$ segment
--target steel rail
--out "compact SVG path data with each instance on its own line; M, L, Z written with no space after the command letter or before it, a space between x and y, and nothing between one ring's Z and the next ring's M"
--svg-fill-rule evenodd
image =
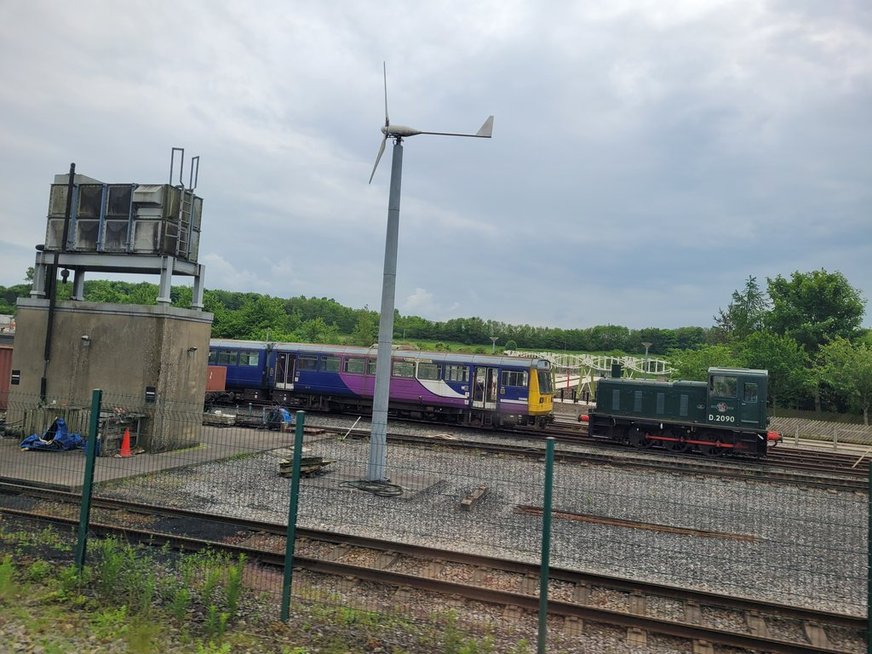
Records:
M550 576L554 579L578 585L598 586L625 592L641 591L653 595L687 601L692 601L704 606L749 611L790 614L793 618L809 621L822 621L829 624L859 629L865 627L865 617L789 605L694 589L688 589L669 584L619 577L598 573L555 567L550 567ZM432 559L529 576L538 575L539 565L514 559L505 559L453 550L436 550L430 547L316 529L298 528L297 533L301 538L338 545L360 547L425 559ZM286 525L244 518L216 515L205 515L201 512L166 506L146 504L117 499L95 497L91 505L96 508L127 511L137 514L151 514L188 520L209 521L255 532L266 533L282 537L286 536ZM78 494L17 486L21 492L72 503L80 499Z
M804 643L723 630L689 623L658 618L560 601L548 601L548 612L552 615L582 619L599 623L644 629L648 632L742 648L788 654L836 654L841 650ZM538 609L538 596L475 586L362 566L298 556L293 564L316 573L353 578L383 585L413 588L485 603L516 606L532 612ZM183 536L96 523L89 525L94 533L120 536L154 546L168 545L180 551L195 552L208 548L237 555L243 554L253 561L279 568L284 567L284 555L248 547ZM9 509L2 509L3 513L29 519L44 520L73 527L77 520L47 516Z

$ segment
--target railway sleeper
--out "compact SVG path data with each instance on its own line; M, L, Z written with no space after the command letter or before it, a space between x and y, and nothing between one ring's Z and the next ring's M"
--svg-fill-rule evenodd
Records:
M647 647L647 631L643 629L634 627L628 627L626 639L628 645L636 647Z
M765 619L758 613L754 611L746 613L746 621L752 635L764 638L768 637L768 630Z
M637 591L630 594L629 599L629 612L638 615L645 615L647 611L647 604L646 597L640 592Z
M831 647L825 629L820 623L814 622L804 622L804 630L809 641L814 647L818 647L824 649Z
M563 631L566 636L571 637L578 637L583 634L584 626L584 621L581 619L574 616L565 616L563 624Z

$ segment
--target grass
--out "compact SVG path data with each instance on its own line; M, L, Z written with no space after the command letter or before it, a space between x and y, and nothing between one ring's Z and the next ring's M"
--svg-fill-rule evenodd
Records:
M340 597L313 589L294 597L291 620L286 624L278 621L279 601L275 592L259 593L245 583L249 561L210 550L180 556L166 548L136 547L115 539L90 540L88 562L81 574L72 563L71 534L48 527L30 532L10 529L10 522L0 522L0 611L7 629L14 629L24 651L41 651L48 654L76 651L149 653L154 652L195 652L199 654L230 654L240 652L286 654L383 652L387 654L490 654L497 651L492 637L465 633L455 614L439 615L424 624L399 614L363 610L344 605ZM532 651L524 640L502 650L522 654Z

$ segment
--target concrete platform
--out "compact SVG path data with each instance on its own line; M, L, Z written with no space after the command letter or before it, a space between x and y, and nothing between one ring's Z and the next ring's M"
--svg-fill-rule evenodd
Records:
M251 429L203 427L201 441L198 446L182 450L155 454L142 453L126 458L97 456L93 479L96 484L158 473L162 471L199 465L259 453L268 453L275 458L275 471L278 478L279 461L292 457L293 433ZM60 452L20 450L18 438L0 438L0 482L15 483L73 492L81 492L86 459L83 450ZM303 478L304 485L325 488L335 488L344 484L363 480L366 470L365 461L359 466L350 467L333 463L325 469L324 473ZM402 488L401 499L411 499L444 483L444 478L435 475L397 474L388 481ZM328 434L320 435L315 428L312 433L306 432L305 439L306 447L325 439L335 439L336 435Z
M155 454L142 453L128 458L106 457L97 457L94 473L95 483L151 474L164 470L185 467L285 447L293 442L294 434L252 429L227 429L203 427L201 440L198 446L182 450ZM24 484L76 492L81 490L86 458L83 450L62 452L32 451L20 450L18 438L0 438L0 481Z

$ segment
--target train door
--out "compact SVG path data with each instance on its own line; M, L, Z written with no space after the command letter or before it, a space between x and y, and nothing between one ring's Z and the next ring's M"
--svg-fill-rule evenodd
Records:
M739 413L740 422L746 425L763 427L765 424L765 418L761 424L760 397L760 385L757 380L749 380L745 379L742 384L742 388L740 392ZM761 400L765 403L765 397Z
M293 390L294 386L295 362L295 358L294 353L278 352L276 360L275 385L275 389L289 390Z
M473 408L477 408L489 410L495 410L497 406L498 392L499 372L497 368L483 367L476 368L473 386L472 403Z

